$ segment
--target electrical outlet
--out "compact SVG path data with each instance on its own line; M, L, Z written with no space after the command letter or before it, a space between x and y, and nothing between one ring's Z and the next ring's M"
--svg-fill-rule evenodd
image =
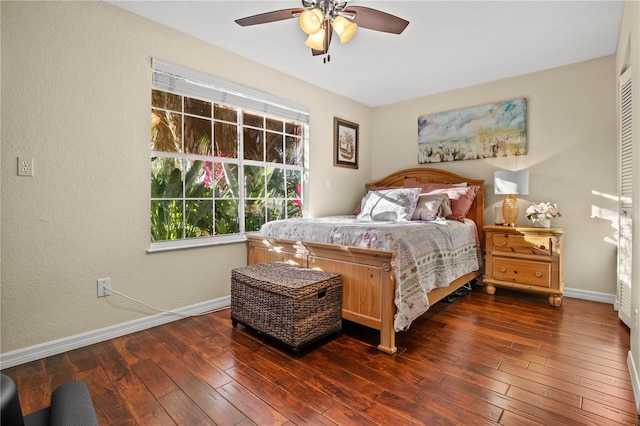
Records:
M34 162L33 158L29 158L19 157L18 160L18 176L34 176Z
M101 297L110 296L111 294L111 279L109 278L101 278L97 280L97 297Z

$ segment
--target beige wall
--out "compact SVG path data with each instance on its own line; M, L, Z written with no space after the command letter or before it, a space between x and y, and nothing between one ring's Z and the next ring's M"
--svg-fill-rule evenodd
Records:
M152 56L233 81L309 106L312 113L310 159L310 211L314 216L339 212L343 205L334 200L355 199L371 173L371 109L101 2L1 2L2 106L2 226L1 353L11 351L156 314L155 312L117 296L96 298L96 278L112 277L112 288L163 309L176 309L229 295L230 269L247 264L245 244L237 244L148 254L149 240L149 122ZM360 124L362 149L359 170L332 168L332 136L334 115ZM17 156L34 157L35 177L16 177ZM331 189L324 189L327 178L332 181Z
M399 168L418 167L417 118L422 115L523 97L527 99L528 152L526 156L441 163L434 166L466 176L485 180L486 201L485 222L491 224L494 218L494 206L501 205L502 197L493 194L493 171L501 169L513 170L528 169L530 173L530 194L520 196L520 224L527 225L524 209L532 202L547 201L556 202L563 216L554 221L554 226L566 227L564 277L567 287L611 294L615 294L616 270L615 226L616 194L616 88L614 74L614 56L596 60L530 74L377 108L374 112L373 155L373 177L377 178Z
M640 254L640 154L640 122L639 118L640 104L640 1L626 1L624 5L623 18L617 46L615 75L619 76L626 64L631 66L631 70L633 101L633 152L633 208L632 212L633 222L633 245L632 300L632 318L637 315L634 311L640 310ZM636 405L640 408L640 343L638 325L636 322L631 331L630 367L636 401Z

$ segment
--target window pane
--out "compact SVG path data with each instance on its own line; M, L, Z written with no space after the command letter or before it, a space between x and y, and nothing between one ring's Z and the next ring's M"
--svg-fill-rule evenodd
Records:
M204 101L192 98L184 97L184 113L189 114L196 115L210 118L212 113L212 106L211 102Z
M238 143L237 126L230 124L218 122L214 122L215 150L214 155L221 157L232 158L238 158Z
M274 133L270 132L266 132L266 162L274 162L282 164L284 162L283 141L283 134Z
M272 198L285 198L285 189L284 170L280 168L271 168L267 168L268 183L267 188L267 197Z
M215 198L240 198L240 192L238 189L238 165L233 163L223 163L217 162L214 169L215 187Z
M286 218L285 205L285 200L266 200L267 212L267 221L271 221L275 220L284 219Z
M200 160L185 160L186 167L185 180L185 192L187 198L211 198L213 191L212 185L213 183L213 162L204 162Z
M238 202L237 198L232 200L215 200L215 215L216 213L215 226L216 234L231 234L240 232L240 227L238 209Z
M286 164L299 166L303 166L304 155L302 139L297 137L287 136L286 137L285 147L286 151Z
M244 112L243 117L243 124L249 126L260 128L264 128L264 117L261 115L252 114L247 112Z
M302 172L299 170L290 170L290 169L286 171L287 183L287 190L286 197L291 198L302 199Z
M237 123L237 109L232 107L222 105L214 104L214 118L220 120Z
M187 200L185 203L185 238L193 238L213 235L213 199L204 199L202 200Z
M264 200L245 200L245 231L248 232L258 231L265 222L264 204Z
M253 166L244 166L245 193L244 196L248 198L264 198L266 195L265 174L265 170L263 167Z
M183 216L182 212L183 202L179 200L167 200L163 201L151 201L151 241L160 241L173 240L183 238L182 230Z
M179 114L156 109L152 109L151 118L151 150L169 152L181 152L182 142L182 116Z
M151 162L151 198L183 198L182 168L182 163L180 159L155 157Z
M181 96L179 95L157 90L152 90L152 106L154 107L166 109L179 112L182 110L181 105Z
M184 130L184 135L185 153L200 155L209 155L212 151L211 140L212 142L211 129L211 121L194 117L185 116L184 119L185 123Z
M299 123L293 122L287 122L285 125L285 133L290 134L288 135L302 136L302 127Z
M264 161L264 152L263 131L247 128L243 128L244 159L259 161Z
M266 118L266 128L267 130L271 130L279 132L283 132L284 121L280 120L279 120L271 118Z
M303 216L302 211L302 202L301 200L297 200L293 199L295 200L289 200L287 203L287 217L290 218L299 218Z

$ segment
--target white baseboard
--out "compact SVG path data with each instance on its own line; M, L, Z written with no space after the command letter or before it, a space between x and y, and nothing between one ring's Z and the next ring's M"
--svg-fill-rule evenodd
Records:
M201 303L176 310L177 315L169 313L163 313L92 331L40 344L10 352L0 354L0 369L4 369L68 351L132 333L181 319L185 315L195 315L230 306L230 295L225 297ZM615 295L578 289L565 288L564 296L612 304L615 304ZM634 382L634 394L636 390Z
M606 303L614 305L616 301L616 294L611 294L586 290L571 288L564 288L563 296L567 297Z
M230 295L220 298L174 310L175 314L171 313L162 313L123 323L64 338L5 353L0 354L0 370L79 348L164 324L184 318L184 316L201 314L230 306Z
M638 372L632 357L631 351L629 351L627 358L627 363L630 374L634 396L636 408L636 412L640 415L640 398L639 400L640 392L640 381L638 376Z

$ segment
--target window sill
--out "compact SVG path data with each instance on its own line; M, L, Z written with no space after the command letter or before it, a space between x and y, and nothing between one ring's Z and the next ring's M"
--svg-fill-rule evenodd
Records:
M197 248L243 243L247 242L246 235L241 236L225 237L216 237L196 239L182 240L169 241L152 243L149 249L147 249L147 253L163 252L177 250Z

